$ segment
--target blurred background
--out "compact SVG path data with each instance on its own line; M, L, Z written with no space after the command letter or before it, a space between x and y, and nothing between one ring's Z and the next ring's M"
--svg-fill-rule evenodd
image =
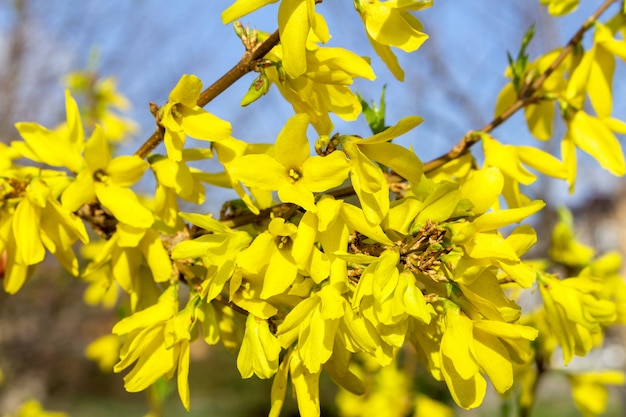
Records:
M208 86L238 61L244 51L231 26L221 24L220 14L232 1L189 0L182 2L159 0L0 0L0 141L8 143L19 138L13 124L19 121L35 121L50 128L64 119L64 78L70 71L92 69L101 77L114 76L119 90L134 106L125 114L139 125L138 133L118 147L120 153L133 153L155 129L148 102L163 103L182 74L195 74ZM507 81L503 76L507 64L506 51L516 56L523 35L533 22L537 33L529 48L530 59L563 45L601 1L584 1L576 12L560 19L549 18L537 0L510 2L487 0L468 2L437 2L433 8L417 13L431 39L415 54L396 53L406 73L404 84L396 82L368 45L362 24L350 1L327 0L318 6L327 19L332 37L329 46L340 46L370 57L378 79L373 82L355 81L355 87L368 101L379 100L383 86L387 86L387 125L409 115L421 115L426 122L396 142L412 147L424 162L448 151L467 131L480 128L492 119L496 96ZM86 345L98 336L109 332L115 320L115 313L87 307L80 302L85 284L67 278L54 259L41 265L36 277L13 298L0 292L0 365L5 377L0 389L0 416L28 398L37 398L48 406L79 416L137 416L146 414L145 394L126 394L120 375L103 375L94 364L83 358ZM626 252L626 203L625 182L602 170L596 162L582 154L576 196L569 196L565 182L543 180L531 195L557 205L567 205L574 211L582 242L596 246L599 253L614 249ZM265 381L239 379L234 355L219 347L210 349L200 342L193 345L191 416L266 415L270 385ZM250 74L207 106L207 110L232 123L234 137L254 142L272 142L293 111L274 88L264 98L245 109L238 105L254 76ZM518 144L534 143L520 113L492 133L503 142ZM242 23L271 33L276 29L276 5L272 5L243 19ZM617 65L614 89L614 116L626 119L626 89L624 65ZM561 416L574 409L565 387L562 405L548 395L540 400L540 411L552 416L556 406ZM370 135L363 118L350 124L335 119L335 130L345 134ZM203 211L218 211L222 203L235 195L223 190L210 190ZM548 242L555 214L547 210L536 222L540 242ZM624 364L623 346L614 356L588 358L594 367ZM174 394L168 404L167 416L186 415ZM325 415L332 415L334 389L326 383L326 402L330 408ZM558 151L558 140L542 144L550 151ZM620 400L613 395L611 410L621 410ZM153 186L148 181L140 185L150 194ZM488 410L458 415L491 415ZM563 126L557 125L555 138L563 134Z

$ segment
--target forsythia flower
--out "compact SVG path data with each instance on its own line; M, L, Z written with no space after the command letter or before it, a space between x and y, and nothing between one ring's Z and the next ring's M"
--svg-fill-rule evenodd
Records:
M177 380L179 396L185 408L189 411L189 389L188 382L189 360L189 344L191 340L191 332L196 320L194 311L197 306L198 297L191 298L186 308L179 312L178 285L172 285L161 295L157 303L128 317L121 320L113 328L112 332L117 335L127 335L120 352L120 360L114 367L114 372L120 372L135 363L134 367L124 378L126 391L137 392L144 390L156 381L159 377L171 378L174 372L178 370Z
M568 174L566 165L550 154L537 148L528 146L504 145L488 135L482 134L482 141L485 158L485 166L497 167L505 177L502 192L510 208L525 206L529 201L527 197L520 193L520 184L527 185L531 184L538 178L525 167L527 166L551 177L566 179Z
M282 293L294 282L298 273L298 267L292 253L293 239L297 232L297 227L293 224L287 223L281 218L275 218L270 223L267 231L257 236L250 246L237 255L237 265L242 268L243 274L253 280L253 276L262 275L259 298L266 299Z
M265 74L269 80L277 86L280 92L293 107L296 113L305 113L309 115L311 123L319 135L329 135L333 126L329 116L331 112L348 121L355 120L362 111L362 107L357 97L349 88L354 78L359 77L371 80L375 79L375 75L368 62L351 51L340 48L322 48L315 46L309 46L306 50L306 56L307 70L296 78L284 71L280 65L273 65L265 68ZM283 61L286 57L284 47L279 44L265 58L275 62Z
M333 352L334 341L340 320L349 306L347 302L332 285L326 285L312 296L305 299L293 308L278 328L277 337L283 347L288 348L297 338L298 344L294 354L299 357L308 371L313 374L319 373L323 364L328 361Z
M422 32L423 27L420 21L408 12L426 8L432 6L432 0L412 0L406 1L390 0L386 1L374 0L355 0L354 4L364 23L368 38L374 49L397 79L403 81L404 73L390 47L396 47L406 52L412 52L416 50L424 43L428 36Z
M110 275L105 278L114 279L124 291L138 297L143 296L142 291L145 281L152 283L157 282L167 282L172 276L172 267L169 255L162 242L157 231L152 229L138 228L119 223L116 231L92 260L85 270L84 275L88 277L92 274L97 273L102 268L108 268L110 262ZM131 304L136 305L137 299L135 298ZM148 268L142 266L143 261L147 264Z
M364 139L354 136L345 136L340 138L343 148L350 157L350 168L352 184L359 199L367 220L372 224L380 224L389 209L389 189L385 175L376 161L392 169L415 185L419 183L422 173L422 164L418 157L410 150L395 144L387 143L393 139L406 133L421 123L422 119L416 115L401 120L395 125L371 137Z
M194 75L184 74L169 95L168 101L159 111L160 124L165 128L164 140L168 157L175 161L181 161L186 135L197 139L211 141L218 141L229 137L232 129L230 124L207 112L197 105L197 101L202 89L202 82Z
M270 331L267 320L261 319L249 314L246 321L246 329L244 337L237 359L237 366L243 378L248 378L255 374L260 378L267 379L276 373L278 365L279 354L281 350L280 344L276 338Z
M608 397L608 393L606 385L624 385L626 381L624 373L616 370L604 370L606 371L584 372L582 373L568 374L568 378L572 386L572 393L576 406L582 413L584 417L595 417L604 413L606 409Z
M101 371L107 373L112 371L114 366L119 358L119 353L121 344L120 337L114 334L107 334L98 338L89 344L85 350L85 355L88 359L96 361Z
M594 344L593 335L601 332L601 327L614 322L617 318L616 306L613 301L598 299L595 293L602 288L602 284L594 281L588 277L579 277L560 280L541 272L539 276L539 287L544 303L546 318L552 331L563 351L563 357L565 364L569 363L574 355L584 356L590 351Z
M306 135L309 119L306 114L297 114L288 121L279 134L275 145L273 157L267 154L254 154L244 155L231 162L229 169L230 175L242 182L244 185L270 191L278 190L278 196L282 202L294 203L309 211L316 211L313 192L322 192L342 184L347 177L349 168L344 152L336 151L325 157L317 156L310 157L310 146Z
M311 373L305 366L300 356L289 350L283 358L278 370L274 378L271 391L271 408L269 413L269 417L278 417L284 403L288 378L290 376L297 403L299 412L302 417L320 417L319 380L321 372Z
M517 356L517 351L530 351L530 346L527 341L533 340L537 337L538 331L530 327L492 320L483 320L473 321L452 307L446 309L445 319L446 328L441 340L440 352L443 376L456 403L463 408L467 409L479 406L486 392L486 382L479 371L485 373L490 379L498 392L505 393L513 384L513 362Z
M43 262L46 248L54 255L65 269L76 277L79 271L78 261L72 249L73 244L79 239L86 244L89 240L84 224L80 219L62 206L57 200L59 189L65 187L67 180L66 176L55 172L35 170L38 175L20 180L19 176L2 184L3 192L8 193L2 197L19 197L10 199L17 202L0 208L0 253L6 252L7 259L4 274L3 285L6 292L15 293L22 287L29 274L29 266Z
M199 180L203 172L186 165L186 162L212 158L213 154L210 149L189 148L182 151L182 159L178 162L160 155L149 158L151 167L155 174L159 185L173 189L176 195L187 201L197 204L202 204L205 199L205 188Z
M70 90L75 94L80 94L86 97L87 108L83 109L88 125L93 127L96 123L102 126L108 140L113 141L121 141L138 132L139 128L135 122L121 116L112 110L112 108L122 111L128 110L131 104L126 97L117 91L117 84L115 78L111 77L99 78L96 73L90 70L72 72L65 77L65 82Z
M305 55L307 38L311 30L324 44L330 37L326 23L322 15L315 12L315 0L281 0L278 12L278 24L282 47L284 51L284 67L287 74L292 78L300 77L307 69L307 62ZM222 13L222 20L225 24L231 22L268 4L277 2L279 0L237 0Z
M247 248L251 240L250 235L244 231L233 231L211 217L192 213L180 213L181 217L192 224L210 232L194 239L181 242L172 249L172 259L200 258L207 269L203 281L200 285L200 294L203 300L208 303L221 293L225 284L233 275L235 268L235 260L241 251Z
M244 188L241 184L230 172L231 163L241 156L248 154L260 154L265 153L270 149L271 145L267 144L250 144L235 138L231 137L213 145L218 161L224 166L224 171L220 173L199 173L198 175L201 180L212 185L224 187L231 187L237 194L249 210L255 214L259 214L259 207L262 209L271 206L272 202L271 192L266 190L262 190L252 187L250 189L250 193L254 198L254 203L250 195L247 194Z
M97 126L92 135L85 145L84 154L84 168L78 172L75 181L70 184L61 196L62 205L73 212L86 203L92 202L96 198L121 222L133 226L146 228L151 226L154 220L152 214L139 200L135 193L128 187L138 181L149 166L147 162L135 155L111 158L110 147L98 125Z
M95 197L122 222L140 227L150 227L153 222L153 214L141 204L135 194L128 187L138 181L148 167L147 163L137 156L123 156L111 158L109 145L100 127L96 126L89 140L85 143L83 126L77 104L68 91L66 91L66 105L67 123L54 131L50 131L35 123L17 123L16 127L24 139L24 143L16 142L12 144L26 157L32 160L54 166L65 167L76 174L76 179L64 190L61 200L64 208L75 212L81 205L91 202Z

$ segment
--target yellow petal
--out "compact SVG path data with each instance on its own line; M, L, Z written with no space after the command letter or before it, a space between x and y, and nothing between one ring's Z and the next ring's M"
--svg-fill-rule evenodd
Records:
M40 235L40 230L41 208L32 203L29 198L23 198L17 206L12 219L12 223L13 233L16 244L15 260L17 264L26 265L33 265L43 261L45 250Z
M482 370L487 374L497 392L504 393L513 385L514 376L513 375L513 368L509 354L506 348L496 336L474 329L474 345L477 357Z
M86 162L92 172L99 170L104 170L107 166L111 158L110 150L108 142L104 135L104 133L98 124L96 126L89 140L85 143L84 156Z
M401 176L406 179L414 185L418 184L421 178L423 165L420 159L416 156L414 152L402 146L391 143L376 143L361 147L361 149L366 156L371 159L381 163L396 172Z
M524 108L524 111L528 127L530 131L537 139L546 140L552 137L553 124L555 112L555 105L553 101L549 100L539 101L539 104L530 105Z
M274 377L271 390L271 408L268 417L279 417L284 402L287 386L288 375L290 367L290 361L293 354L293 350L289 350L282 360L277 372Z
M502 210L496 210L485 213L476 219L474 223L476 227L476 232L482 232L500 229L502 227L517 223L541 210L545 206L545 202L539 200L535 200L529 205L524 207Z
M360 145L367 145L387 142L405 134L423 122L423 118L416 116L409 116L400 120L399 122L385 130L362 141L356 143Z
M478 407L482 402L486 393L486 381L478 372L468 379L463 379L454 368L454 364L451 358L444 356L442 358L442 368L445 381L456 404L465 409L470 409Z
M517 99L517 92L513 83L511 82L507 84L503 88L499 93L496 102L495 111L494 116L497 117L510 107Z
M302 181L293 184L287 183L283 183L278 190L278 197L283 202L296 204L308 211L315 212L317 211L315 204L313 193L305 187Z
M148 229L144 237L139 244L139 248L143 254L153 275L155 282L167 282L172 276L172 265L167 251L164 247L162 242L157 232L151 229Z
M384 3L375 2L365 5L365 14L364 18L368 35L381 44L397 47L407 52L412 52L418 49L425 41L429 37L425 33L421 32L421 23L414 17L406 12L400 12L390 8Z
M293 282L297 274L297 267L292 259L290 259L286 256L291 256L279 250L274 253L269 261L269 265L266 271L263 282L263 288L260 295L262 299L266 299L284 292Z
M591 67L588 81L587 90L591 103L595 111L599 118L610 117L612 110L613 99L612 84L615 65L615 60L612 53L603 48L598 47L595 51L594 58Z
M443 359L450 360L456 373L464 380L468 380L478 373L479 369L473 346L472 325L471 320L462 314L447 310L446 317L446 329L442 337L440 351Z
M179 111L182 116L181 126L186 134L193 138L202 140L217 141L223 140L229 138L232 132L231 124L206 111L199 107L194 105L193 107L182 107Z
M566 179L568 173L565 164L550 154L535 147L531 146L516 146L517 152L520 160L526 165L546 175L556 178Z
M187 106L192 107L196 106L196 102L202 89L202 82L198 77L192 74L183 74L176 85L169 94L168 101L172 103L181 103Z
M470 171L460 188L461 198L465 198L470 200L474 206L472 210L475 214L483 213L493 206L497 201L498 197L501 193L504 185L504 180L501 171L496 167L490 167L483 169ZM482 191L479 193L475 192L478 188Z
M181 343L177 366L178 367L177 378L177 386L180 400L184 407L189 412L190 410L190 395L188 378L189 372L189 364L190 356L189 341L185 340L181 342Z
M392 74L398 81L403 82L404 80L404 71L400 66L397 58L389 46L381 44L375 40L368 34L367 35L368 39L373 48L376 53L381 59L385 64Z
M276 3L279 0L236 0L233 4L223 11L221 17L223 24L227 24L246 15L251 13L256 10L268 4Z
M376 241L388 245L393 245L392 241L387 236L379 225L372 225L365 216L362 210L355 206L348 203L343 203L340 208L340 215L349 228L355 230Z
M320 373L311 373L306 368L298 355L294 354L291 359L289 366L290 370L290 374L295 393L299 411L302 417L319 417L320 413L319 382Z
M263 190L274 191L288 181L288 172L284 165L280 164L277 160L266 154L260 154L256 155L245 155L234 160L229 166L229 172L232 177L250 187L258 188Z
M340 151L336 151L325 157L315 156L306 159L302 165L302 182L304 186L311 191L316 192L323 192L340 185L347 179L350 167L344 153Z
M121 222L140 228L149 228L155 220L152 213L144 206L140 203L135 193L130 189L118 186L114 184L96 183L96 195L102 204L111 211L114 216Z
M592 156L599 162L601 166L617 176L623 176L626 172L626 164L621 146L618 140L606 125L600 120L587 114L582 111L578 111L571 120L569 124L569 131L574 141L578 147Z
M106 172L109 176L112 182L121 187L128 187L140 180L149 165L145 160L136 155L129 155L125 156L119 156L110 161L110 162L106 168Z
M290 78L296 78L304 73L307 69L307 65L305 51L306 42L310 27L307 3L311 0L282 0L278 12L278 22L283 50L283 63L285 71Z
M275 156L277 161L287 168L295 169L299 170L304 161L310 156L310 146L306 134L309 122L309 117L305 114L296 114L289 119L281 130L276 140L275 151Z

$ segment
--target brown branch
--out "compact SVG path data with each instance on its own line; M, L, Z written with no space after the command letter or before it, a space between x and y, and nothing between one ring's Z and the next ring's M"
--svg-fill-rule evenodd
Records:
M424 164L424 172L428 173L440 167L446 163L457 158L469 150L469 148L480 140L480 136L476 134L477 132L484 133L489 133L501 124L507 120L518 111L538 99L534 95L547 79L564 60L567 56L582 39L585 32L591 28L595 22L606 10L611 4L620 0L606 0L583 24L564 47L558 56L544 72L527 86L523 87L524 94L520 97L507 109L478 131L471 131L465 134L463 138L448 152Z
M201 93L197 101L198 106L203 107L227 89L239 79L256 68L258 60L264 57L279 41L279 33L277 29L276 31L254 49L246 52L240 61L215 82ZM163 141L164 130L162 127L158 127L155 131L134 154L144 158Z

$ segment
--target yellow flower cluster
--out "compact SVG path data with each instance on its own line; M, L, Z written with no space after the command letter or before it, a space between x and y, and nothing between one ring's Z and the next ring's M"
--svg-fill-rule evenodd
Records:
M128 295L127 315L112 328L112 334L93 342L85 351L103 370L129 371L124 378L127 391L143 391L160 380L176 377L181 403L189 410L190 344L201 336L210 346L220 342L236 353L240 376L272 379L270 416L279 416L290 380L301 416L320 416L319 380L324 371L344 390L367 397L358 407L347 393L339 395L346 415L370 415L384 403L400 414L450 416L450 409L424 397L387 399L391 392L408 396L411 389L396 368L401 353L412 356L432 378L446 385L455 404L468 410L482 404L489 382L499 394L508 395L520 384L520 405L528 408L539 373L548 371L559 351L565 364L599 346L608 325L626 322L626 285L617 272L622 258L614 252L595 259L593 250L576 241L569 216L564 211L553 235L550 260L528 261L523 258L538 239L533 227L522 223L545 207L544 201L529 199L519 188L538 179L531 170L575 184L577 147L594 156L610 173L625 175L626 163L615 133L626 133L626 124L612 117L611 81L616 57L626 60L626 43L614 35L624 24L596 25L593 46L552 69L557 51L509 70L514 81L502 90L495 111L500 115L522 100L530 132L540 140L550 139L557 105L567 126L560 159L534 147L505 144L485 132L470 134L466 140L482 141L485 162L481 167L468 152L434 170L427 169L414 151L392 141L423 123L421 117L409 116L367 138L333 133L332 113L349 122L362 113L361 101L349 88L355 78L375 79L368 60L340 48L323 47L330 37L324 18L316 12L316 0L282 0L277 10L281 42L255 63L262 94L274 83L295 112L271 144L253 144L233 137L230 123L202 109L202 83L195 75L183 74L163 106L153 110L166 152L147 156L113 156L110 142L117 139L113 129L83 123L76 100L66 92L66 122L50 130L33 122L15 125L23 140L0 146L0 271L5 292L16 293L49 251L68 271L90 283L84 298L90 304L116 305L119 293ZM391 47L415 52L427 38L420 21L410 13L432 6L431 0L354 0L371 44L397 79L404 76ZM590 415L603 411L605 401L591 404L584 392L605 393L605 385L624 382L622 374L609 370L568 374L577 404ZM180 212L179 199L198 205L204 203L207 184L234 189L240 199L225 204L219 221L210 215ZM221 16L227 23L277 0L236 0ZM140 197L131 189L151 169L157 183L153 196ZM523 313L516 297L534 292L542 299L538 309ZM563 14L577 6L577 1L542 1L553 14ZM204 172L188 163L215 158L222 172ZM88 263L81 272L73 247L79 240ZM91 244L83 219L104 239ZM551 75L535 90L532 83L550 68ZM101 90L110 93L109 103L121 100L106 83ZM188 136L205 142L201 148L188 147ZM20 157L40 165L36 168L17 165ZM312 127L320 137L313 144L306 135ZM376 369L379 375L368 381L367 371ZM584 109L588 97L595 116Z

